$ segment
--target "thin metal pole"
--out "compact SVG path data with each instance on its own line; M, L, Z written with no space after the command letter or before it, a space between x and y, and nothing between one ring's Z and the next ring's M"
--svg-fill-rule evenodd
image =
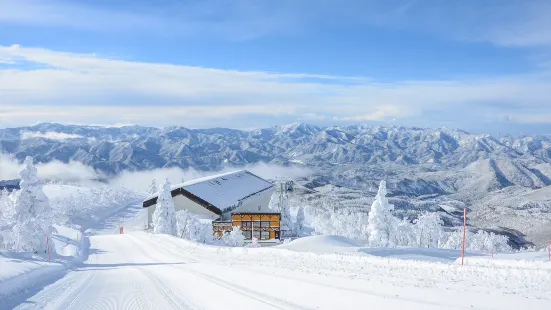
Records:
M462 249L462 266L464 263L464 255L465 251L466 235L466 222L467 210L468 209L464 208L464 228L463 232Z

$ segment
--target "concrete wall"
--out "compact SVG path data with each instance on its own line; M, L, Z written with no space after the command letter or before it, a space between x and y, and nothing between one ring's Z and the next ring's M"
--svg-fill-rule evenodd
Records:
M206 217L210 217L214 220L219 216L200 205L190 200L184 196L180 195L174 197L173 198L176 212L183 210L187 210L192 213L200 215ZM152 228L152 217L156 207L156 205L151 205L153 206L148 207L148 224L149 228Z
M241 206L231 212L231 213L250 212L276 212L268 209L270 200L274 190L273 188L262 192L247 199L243 202Z

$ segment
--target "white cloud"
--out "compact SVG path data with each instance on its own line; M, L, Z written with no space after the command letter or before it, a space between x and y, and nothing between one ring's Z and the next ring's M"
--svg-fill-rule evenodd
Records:
M515 123L526 124L551 124L551 113L547 113L549 114L512 114L502 115L502 118L506 121Z
M68 163L64 163L56 160L46 163L36 163L37 172L40 179L46 181L65 181L74 182L96 180L106 177L102 173L97 171L94 169L79 162L72 161ZM9 154L0 153L0 180L17 179L19 172L23 165L15 158Z
M21 138L22 140L35 138L44 138L54 140L58 140L63 141L61 140L71 139L82 138L82 136L81 135L56 132L43 132L45 133L39 132L25 131L21 133Z
M413 112L409 112L396 106L385 105L378 107L372 112L368 114L351 116L341 117L335 117L334 120L339 120L355 122L376 121L386 120L405 117L406 116L411 116Z
M484 77L443 81L402 81L381 83L368 78L354 78L282 73L237 71L155 63L147 63L103 58L89 54L73 54L44 49L10 46L0 48L0 57L14 61L43 65L38 69L28 70L21 68L0 69L0 95L3 101L0 111L0 127L15 126L40 121L70 123L140 124L154 126L183 125L189 127L266 127L266 119L280 118L287 120L308 119L322 120L329 119L356 121L422 118L428 113L454 116L460 121L471 111L476 110L486 118L509 113L520 114L525 109L544 114L551 113L548 100L551 96L550 77L546 72L502 77ZM463 109L463 115L456 114Z

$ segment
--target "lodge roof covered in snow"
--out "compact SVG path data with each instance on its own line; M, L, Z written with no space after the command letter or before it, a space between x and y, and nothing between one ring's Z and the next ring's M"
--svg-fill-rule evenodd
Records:
M240 203L248 198L273 188L273 184L265 180L246 170L241 170L192 180L171 186L171 193L172 197L182 195L206 208L213 213L220 215L240 205ZM159 192L147 197L142 204L144 208L156 205Z

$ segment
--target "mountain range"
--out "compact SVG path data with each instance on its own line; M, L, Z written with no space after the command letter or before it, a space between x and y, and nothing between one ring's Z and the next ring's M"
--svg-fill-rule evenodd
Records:
M541 245L551 240L551 136L505 136L497 137L487 134L473 134L460 130L442 128L436 129L357 125L322 127L301 123L247 131L223 128L195 129L176 127L159 128L136 126L114 128L43 123L36 126L0 129L0 152L13 154L20 160L31 154L39 163L58 159L63 162L78 161L112 176L126 170L141 170L165 167L193 168L205 171L219 170L227 166L241 166L261 162L290 166L308 167L313 171L312 176L294 181L313 189L329 184L354 191L364 196L373 196L379 180L386 179L398 210L439 211L458 218L463 207L469 208L471 225L488 230L505 231L521 244Z

